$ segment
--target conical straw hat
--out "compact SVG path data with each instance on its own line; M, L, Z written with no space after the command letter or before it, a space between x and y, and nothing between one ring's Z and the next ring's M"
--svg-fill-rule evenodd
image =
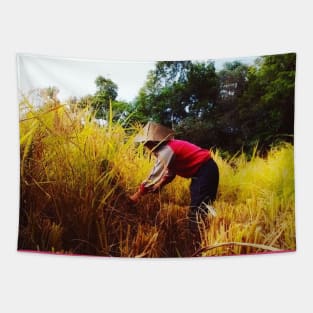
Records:
M135 137L134 141L139 143L151 141L159 141L157 142L166 141L174 138L173 133L174 135L174 131L162 125L158 124L154 122L149 122L143 127L142 132Z

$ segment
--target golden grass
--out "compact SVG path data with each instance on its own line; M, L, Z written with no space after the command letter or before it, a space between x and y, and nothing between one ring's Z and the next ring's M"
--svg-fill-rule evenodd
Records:
M128 197L148 175L154 163L142 146L135 146L133 139L140 126L126 129L119 123L112 123L112 117L106 127L101 127L95 122L94 115L86 110L71 108L55 103L50 103L39 109L33 107L25 98L21 103L20 142L21 174L20 219L18 248L22 250L32 250L79 254L131 257L167 257L199 255L203 256L254 253L275 250L292 250L296 248L295 237L293 145L283 144L274 148L263 158L255 154L250 161L243 153L228 160L222 159L217 150L214 155L220 170L220 181L218 198L214 205L217 213L217 217L209 216L199 220L199 227L201 242L197 253L192 243L187 220L189 197L189 180L177 178L160 193L143 197L135 207L130 204Z

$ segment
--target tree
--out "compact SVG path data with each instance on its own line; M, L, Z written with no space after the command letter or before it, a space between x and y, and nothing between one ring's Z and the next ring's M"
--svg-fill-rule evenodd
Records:
M105 118L107 114L109 106L110 101L114 101L116 98L118 94L118 87L112 80L104 78L103 76L98 76L95 81L96 87L97 85L97 90L95 94L94 94L92 98L91 105L96 112L96 117L99 118Z
M129 116L130 114L134 115L134 106L130 103L124 101L120 101L116 100L118 87L112 80L105 78L101 76L98 76L95 81L97 89L94 95L88 95L84 96L79 99L69 99L69 102L73 104L77 104L79 108L84 108L88 107L94 110L96 119L103 120L108 120L108 116L110 109L110 104L112 109L113 121L118 122L126 123L126 121L129 126Z
M113 117L113 121L121 123L128 125L129 123L129 115L133 113L134 109L132 105L130 103L123 101L113 101L112 103L111 101Z
M245 92L248 81L248 75L249 67L238 61L224 63L223 69L218 72L219 86L219 92L214 113L214 128L218 146L231 151L239 149L242 144L242 139L240 133L240 122L238 116L238 104L244 92Z
M164 62L157 62L155 70L149 72L145 85L142 87L136 100L136 106L138 113L163 124L170 126L186 113L182 104L182 90L186 80L186 73L190 65L190 61L179 61L177 62L168 61Z
M193 116L195 118L203 117L211 110L214 105L218 90L218 82L213 63L209 62L173 61L168 61L164 62L157 62L156 69L149 73L146 83L140 91L136 101L136 109L145 116L149 116L149 118L168 126L177 127L187 117Z
M268 56L264 57L264 61L259 74L260 80L263 81L264 94L260 100L260 104L270 110L271 123L274 123L274 130L281 133L293 134L294 130L293 126L294 124L294 102L295 80L296 59L296 55L292 53L288 54Z
M215 146L233 153L241 149L249 153L258 142L260 149L266 150L271 145L280 140L292 140L294 116L294 91L296 59L294 54L284 54L259 57L252 66L247 66L237 61L224 64L223 69L216 74L213 62L192 62L188 61L174 62L158 62L155 70L150 72L146 83L137 97L136 108L146 119L152 119L175 129L177 135L205 147Z
M248 83L245 91L238 102L238 115L241 127L242 138L251 146L257 142L265 148L265 149L274 142L282 140L291 140L294 133L294 98L295 82L296 56L293 52L288 54L273 55L261 57L257 62L255 67L251 68L248 74Z

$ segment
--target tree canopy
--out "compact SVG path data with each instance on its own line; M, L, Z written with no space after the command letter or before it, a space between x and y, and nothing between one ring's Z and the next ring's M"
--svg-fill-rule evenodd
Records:
M257 142L260 147L266 149L273 143L282 139L292 141L293 132L295 75L296 57L294 53L286 54L265 56L258 58L254 64L249 66L237 61L226 63L220 71L216 70L213 62L173 61L157 62L155 69L149 73L146 82L140 91L135 103L135 108L143 123L149 120L153 120L173 128L179 137L185 138L205 147L217 147L233 152L242 149L251 150Z
M165 125L175 127L187 117L197 117L205 115L212 107L217 96L218 86L218 82L213 63L209 62L173 61L157 62L156 69L150 72L146 82L140 91L135 104L137 111L148 118L155 120Z
M157 62L154 69L148 73L146 81L140 90L137 97L133 103L116 100L118 93L118 85L111 80L102 76L98 76L95 81L97 89L94 95L88 95L78 100L81 106L90 105L96 112L96 118L107 119L110 102L114 115L114 120L127 121L128 125L135 122L145 124L149 119L175 129L176 137L189 140L205 148L215 147L232 153L242 149L249 153L258 144L260 149L267 150L272 144L282 140L293 141L294 125L294 100L296 57L294 53L283 54L258 57L252 65L247 65L237 61L225 63L221 69L217 71L213 61L167 61Z
M124 120L134 109L131 103L124 101L117 101L116 99L118 95L118 86L113 81L102 76L98 76L95 81L97 89L94 95L87 95L78 99L74 99L74 102L79 104L80 107L85 107L89 106L95 111L95 115L97 119L102 119L107 120L110 109L110 104L113 112L113 121L119 121Z

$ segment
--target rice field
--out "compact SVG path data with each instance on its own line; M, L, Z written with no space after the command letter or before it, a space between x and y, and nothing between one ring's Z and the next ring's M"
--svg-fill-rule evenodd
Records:
M249 159L243 152L225 160L217 150L212 152L220 170L220 182L217 199L214 205L216 216L210 214L198 220L200 244L195 248L188 226L189 179L177 178L157 194L144 196L135 206L127 199L148 175L155 161L143 147L134 144L134 137L140 128L139 124L125 128L122 123L112 123L112 111L105 126L97 125L93 114L87 110L51 102L40 108L34 108L25 97L20 104L20 212L18 249L63 254L88 255L122 257L177 257L231 255L258 253L273 251L291 251L296 249L295 230L294 160L292 144L283 143L273 148L262 158L256 148L253 156Z

